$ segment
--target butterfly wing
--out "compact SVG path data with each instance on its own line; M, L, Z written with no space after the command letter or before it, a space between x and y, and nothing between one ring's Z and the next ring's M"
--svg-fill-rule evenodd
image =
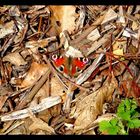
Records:
M88 64L89 66L89 60L86 58L74 58L72 64L71 75L75 75L83 70L87 67Z

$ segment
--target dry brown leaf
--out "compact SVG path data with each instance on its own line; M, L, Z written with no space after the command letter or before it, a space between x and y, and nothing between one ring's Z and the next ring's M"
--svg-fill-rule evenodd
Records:
M105 83L104 84L100 89L94 92L88 96L87 96L76 105L73 109L71 113L75 112L74 113L72 116L73 117L77 118L76 119L74 126L74 130L76 134L81 134L83 130L88 128L91 127L92 122L96 119L98 115L102 114L103 108L103 104L107 101L109 101L112 97L112 95L115 89L118 86L117 81L113 75L111 79L107 78Z
M124 37L123 37L119 39L114 42L113 47L113 54L119 55L123 55L125 48L126 50L127 43L127 39ZM118 59L118 56L114 56L117 57Z
M119 6L119 16L117 21L121 23L122 23L123 26L125 26L125 20L124 13L123 6Z
M49 90L48 91L49 87L47 83L49 82L46 82L39 90L35 96L34 97L30 105L30 106L34 106L38 104L38 102L39 104L41 100L49 96L49 92L48 94Z
M10 87L0 86L0 110L1 110L6 101L10 95L12 91L12 89Z
M98 49L104 44L108 41L109 35L104 35L102 38L97 41L94 42L90 48L88 48L88 51L86 53L87 56L92 53Z
M49 8L44 5L38 5L36 6L31 6L29 11L27 11L27 13L30 18L34 18L42 14L45 14L46 15L50 13L49 9L47 9Z
M61 96L65 95L65 91L64 93L65 88L64 87L61 83L57 78L53 76L51 79L51 96L56 96L60 95Z
M30 106L34 106L38 104L39 102L45 98L50 96L53 97L59 96L63 96L65 97L64 87L63 86L55 76L54 75L51 79L51 81L45 81L47 82L40 88L40 89L35 96L33 100L34 101L32 101ZM52 83L50 84L49 82L50 82ZM58 112L58 109L57 110Z
M137 22L133 21L132 26L132 30L137 30L139 28L139 24Z
M114 10L110 8L105 15L104 19L101 24L104 24L113 20L117 19L118 15L117 14Z
M31 13L35 12L45 7L45 5L32 5L34 6L29 7L29 11L27 12L28 14Z
M2 134L5 134L3 135L10 134L10 135L17 134L15 135L19 134L23 134L23 130L25 132L22 128L24 127L22 127L24 123L24 121L18 121L16 122ZM9 132L10 132L10 133L9 134Z
M88 40L95 41L100 38L101 35L100 34L98 29L97 28L93 30L87 37Z
M9 15L12 16L19 17L20 15L21 14L18 6L11 6L9 10Z
M25 78L19 87L22 88L23 88L34 85L36 81L37 82L41 76L45 74L48 69L48 66L44 64L41 64L34 62L31 64L31 66Z
M124 64L121 63L116 64L113 69L114 71L114 75L117 76L121 75L124 71L126 68L124 65L125 64L126 65L127 65L129 61L127 60L123 61ZM104 76L104 71L102 73ZM105 71L106 71L106 70L105 69Z
M22 18L21 20L17 26L18 26L18 32L14 39L14 44L16 44L18 46L17 44L21 42L23 41L21 40L23 40L25 35L28 28L28 24L27 24L25 20L24 22L25 18L24 20ZM22 22L21 23L21 21L22 21Z
M91 129L93 131L94 130L95 131L95 128L99 126L98 125L100 122L106 120L104 121L109 121L117 116L116 115L115 113L107 113L105 114L104 114L100 116L92 123L92 127L87 130L84 131L84 134L88 134L88 136L91 132L90 133ZM95 133L95 134L96 134L97 133Z
M15 32L14 29L14 25L15 27L14 21L11 21L4 24L5 25L0 24L0 38L3 38L7 35L11 34Z
M49 43L49 42L57 40L56 39L56 38L54 35L53 37L47 38L41 40L33 41L35 40L27 42L26 43L25 48L32 48L37 47L35 48L41 47L42 48L46 47Z
M59 29L58 33L59 31L59 33L65 30L66 30L71 34L74 30L76 26L75 21L77 16L78 16L75 11L75 7L70 5L68 6L69 5L65 6L67 5L63 6L50 6L50 8L52 11L53 16L52 16L51 20L52 18L52 25L56 25L57 20L59 23L60 21L60 27L58 27Z
M133 31L134 30L129 29L131 28L126 27L123 33L123 36L128 37L133 37L137 39L138 39L138 33Z
M62 101L61 97L59 96L55 96L57 97L51 97L45 98L40 101L42 102L38 104L33 106L33 105L28 108L16 111L14 111L12 112L1 116L1 121L3 122L8 121L21 119L26 118L30 116L30 111L35 112L33 113L37 113L43 111L56 105L61 103Z
M39 5L27 6L29 5L17 6L16 5L10 6L1 5L0 8L1 17L0 18L1 61L0 91L1 127L0 134L55 134L55 133L64 135L71 134L89 134L100 135L96 129L100 121L105 120L109 120L116 115L103 116L109 111L110 112L114 111L123 97L134 97L139 104L140 89L139 85L140 81L139 66L139 56L140 48L139 44L140 38L140 19L140 6L128 5L115 6L111 5L101 5L97 6L93 5L89 6L77 5L63 5L57 6ZM92 64L81 72L77 78L65 76L64 73L59 73L58 67L52 67L50 57L57 52L59 56L68 57L67 62L63 64L65 66L69 68L73 67L73 57L86 57L91 58ZM41 50L46 50L47 56L39 52L41 46ZM8 85L11 89L9 90L4 90L3 86L7 88ZM115 102L107 103L112 101L112 95ZM107 57L98 57L103 54ZM76 72L82 69L77 68ZM72 88L70 88L69 84L72 84ZM50 64L49 67L44 63ZM106 103L109 107L105 108ZM111 75L111 70L113 73L112 78ZM124 96L115 96L120 94ZM112 55L108 53L112 51ZM28 121L24 118L28 117ZM17 123L13 123L15 119ZM28 123L26 126L23 124ZM118 58L113 58L113 56Z
M32 115L30 116L33 121L33 123L29 126L29 130L34 131L37 129L40 129L46 131L50 134L55 134L55 133L54 129L45 122L40 119L35 117L35 116Z
M0 7L0 13L3 13L11 7L9 6L5 6L7 5L3 6L5 5L1 6Z
M12 53L12 52L3 57L3 60L4 62L7 61L16 66L24 65L28 64L27 63L19 53L20 52L14 52Z
M0 111L8 98L8 96L0 96Z

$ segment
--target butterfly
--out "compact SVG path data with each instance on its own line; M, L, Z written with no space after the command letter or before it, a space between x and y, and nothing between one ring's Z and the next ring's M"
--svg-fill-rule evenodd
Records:
M51 60L54 66L58 71L64 75L64 76L69 77L71 78L76 77L91 64L90 60L88 58L84 57L76 58L78 57L73 57L69 56L69 57L65 55L54 54L51 56Z

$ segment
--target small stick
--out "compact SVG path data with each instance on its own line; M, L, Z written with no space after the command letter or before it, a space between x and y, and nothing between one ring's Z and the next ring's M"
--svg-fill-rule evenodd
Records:
M5 132L2 134L5 135L7 134L19 126L25 123L23 122L25 121L20 121L19 123L18 121L16 122Z
M40 79L36 84L28 95L20 102L16 108L16 110L18 110L22 108L30 102L31 102L31 101L35 95L43 85L47 79L49 74L50 74L50 70L48 70Z
M51 107L56 105L62 102L62 100L61 96L57 96L53 97L49 97L42 99L41 103L37 104L36 106L30 107L20 110L11 112L10 114L2 115L1 117L1 121L3 122L12 120L16 120L26 118L30 116L30 111L29 111L30 109L33 113L37 113L49 108L51 108Z
M88 79L95 69L99 66L100 62L102 59L104 55L105 54L101 53L98 58L95 59L91 65L92 66L90 66L81 74L76 78L76 84L80 85L81 84Z
M100 25L103 19L104 19L104 15L102 16L99 18L97 18L99 19L95 21L91 26L81 33L81 35L79 35L79 37L71 41L70 40L70 45L73 46L78 45L76 44L80 43L81 39L82 40L92 31L99 25Z
M70 111L70 107L72 99L73 94L72 85L70 82L69 87L66 95L66 99L64 103L63 108L64 113L68 114Z

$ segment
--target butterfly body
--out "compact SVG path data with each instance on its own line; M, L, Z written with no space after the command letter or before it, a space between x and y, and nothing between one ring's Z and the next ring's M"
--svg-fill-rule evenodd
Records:
M90 63L90 62L88 58L83 58L69 57L71 56L67 57L66 55L61 56L60 54L60 56L56 54L55 54L53 55L52 55L51 59L54 66L57 70L67 77L77 77L81 71L82 72Z

